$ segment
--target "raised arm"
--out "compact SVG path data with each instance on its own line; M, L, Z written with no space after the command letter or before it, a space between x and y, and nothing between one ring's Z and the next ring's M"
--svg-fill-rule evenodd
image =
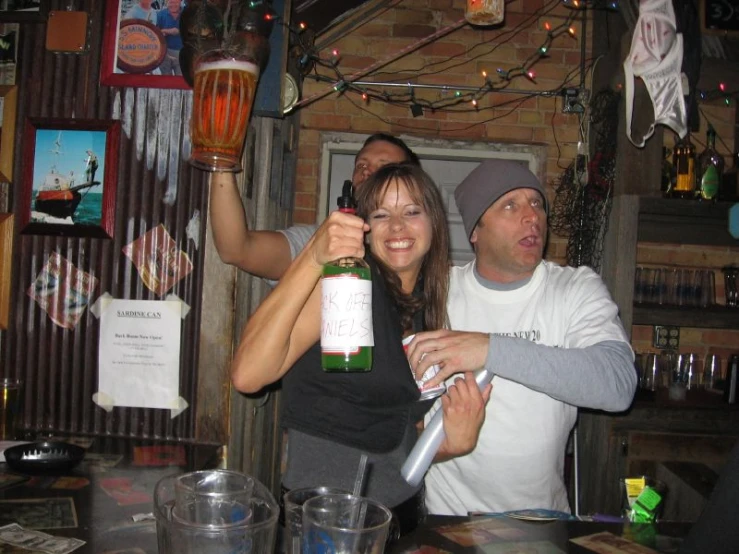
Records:
M249 319L243 333L231 367L232 382L237 389L243 392L255 392L267 385L280 379L305 352L320 338L320 292L319 281L323 265L328 262L343 257L351 256L360 257L364 255L363 237L366 226L362 219L352 215L335 212L328 217L303 250L288 268L280 282Z
M275 231L259 230L250 230L236 182L234 173L217 172L212 174L210 185L210 220L215 246L222 261L235 266L258 277L276 280L280 279L290 264L291 258L289 243L283 234Z

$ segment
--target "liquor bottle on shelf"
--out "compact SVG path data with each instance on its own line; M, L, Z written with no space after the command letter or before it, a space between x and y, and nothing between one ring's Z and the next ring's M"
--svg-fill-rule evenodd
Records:
M704 151L700 155L698 159L698 170L697 193L698 198L704 200L716 200L723 175L724 165L723 157L717 151L715 147L716 132L710 124L706 134L707 141L707 145Z
M675 198L690 199L695 197L696 182L695 175L695 149L690 140L689 134L683 139L679 140L675 145L673 151L673 163L675 167L676 175L675 185L672 189L671 196Z
M739 197L739 152L735 152L732 156L732 167L724 172L719 191L719 200L724 201L736 201Z
M322 272L321 293L322 297L321 308L322 319L321 334L322 368L328 372L366 372L371 370L373 355L372 296L371 269L362 258L347 257L325 264ZM352 182L347 180L343 185L342 194L337 200L339 211L347 213L355 213Z

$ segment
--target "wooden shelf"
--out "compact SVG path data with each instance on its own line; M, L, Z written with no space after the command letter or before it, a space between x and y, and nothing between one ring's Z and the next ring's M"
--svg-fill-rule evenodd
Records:
M633 308L633 325L663 325L667 324L682 327L731 329L739 329L739 309L731 309L723 306L701 307L695 307L667 306L655 304L635 304Z
M709 202L693 200L669 199L658 197L640 197L639 208L637 241L646 242L707 245L712 246L739 246L739 241L731 236L728 231L728 211L734 202Z

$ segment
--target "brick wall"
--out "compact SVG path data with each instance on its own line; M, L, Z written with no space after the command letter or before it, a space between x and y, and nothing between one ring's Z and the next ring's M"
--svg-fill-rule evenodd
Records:
M300 223L315 222L319 192L319 131L370 133L381 131L397 134L455 139L545 143L550 145L546 169L550 180L556 178L575 153L578 130L578 116L560 114L562 101L559 97L527 98L518 94L489 93L480 99L477 111L468 103L453 108L454 112L424 110L424 116L413 118L407 103L395 105L372 99L366 104L358 93L348 92L343 95L331 94L302 108L298 177L294 221ZM564 6L542 0L526 0L507 5L505 25L499 29L480 29L466 25L366 76L363 80L449 85L449 90L414 89L415 98L432 102L452 97L459 86L481 87L485 82L481 71L487 71L494 85L502 84L495 73L497 68L508 70L520 65L546 41L545 21L555 27L573 12ZM460 0L405 0L365 24L323 52L324 57L329 58L331 48L337 48L341 56L338 68L345 75L351 75L412 45L463 18L465 2ZM578 67L580 56L580 42L565 34L555 39L547 57L535 64L536 84L523 77L512 80L508 87L527 91L543 91L561 87L566 76ZM307 98L330 87L329 83L318 83L306 78L301 98ZM428 64L436 64L426 70L438 73L415 78L415 70ZM555 8L545 17L531 15L547 6ZM324 68L316 68L320 74L335 78L335 73ZM511 31L519 26L521 30L513 37ZM560 151L554 146L555 130ZM578 32L581 24L577 22L572 25ZM572 84L580 83L578 74Z
M294 219L296 223L315 223L319 193L319 132L326 131L369 133L382 131L394 134L480 141L531 142L548 145L547 176L550 183L554 181L575 155L579 131L578 116L561 113L562 99L557 97L526 98L522 95L493 92L481 97L477 111L467 104L454 108L456 112L424 110L424 116L413 118L407 104L393 105L372 99L366 104L358 93L348 92L342 95L332 93L300 110L301 125ZM365 76L362 80L450 85L448 90L414 89L415 98L434 101L454 95L454 86L482 86L482 70L495 77L497 67L508 70L521 64L545 42L544 22L556 27L572 12L567 7L538 0L524 0L507 4L505 25L499 29L476 29L467 25ZM351 75L412 45L421 39L462 19L465 2L461 0L404 0L329 47L338 49L341 56L338 67L344 75ZM580 64L580 41L563 34L555 39L546 57L535 64L536 84L521 76L508 85L512 89L544 91L561 87L564 79ZM680 247L676 245L650 245L639 249L639 263L718 268L737 259L737 250ZM712 348L726 354L739 344L739 331L715 331L682 329L682 350L706 352ZM701 130L693 140L700 152L705 139L705 116L728 145L720 149L727 154L733 147L733 107L705 104ZM549 259L564 263L566 238L552 237L547 255ZM634 327L634 349L646 351L651 341L651 328ZM331 84L305 79L302 99L326 90ZM416 70L429 64L436 74L415 78ZM317 73L335 78L335 73L323 68L316 68ZM545 16L532 15L548 6L554 8ZM582 24L578 20L574 25L578 38ZM579 85L579 76L575 70L572 85ZM666 145L671 145L671 133L667 131ZM512 30L520 26L521 30L513 36ZM328 48L323 54L327 59L331 53ZM591 88L588 74L585 88ZM587 22L588 34L593 25Z

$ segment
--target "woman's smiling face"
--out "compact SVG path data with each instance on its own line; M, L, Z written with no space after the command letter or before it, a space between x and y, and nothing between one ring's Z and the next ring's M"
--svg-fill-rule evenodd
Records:
M370 226L369 241L373 254L396 272L401 280L404 292L412 292L424 261L425 256L431 247L432 235L431 221L422 204L411 196L405 184L397 179L391 179L385 186L379 207L369 213L368 222Z

